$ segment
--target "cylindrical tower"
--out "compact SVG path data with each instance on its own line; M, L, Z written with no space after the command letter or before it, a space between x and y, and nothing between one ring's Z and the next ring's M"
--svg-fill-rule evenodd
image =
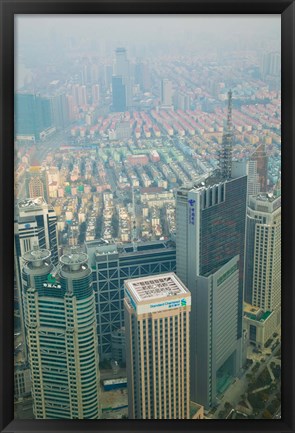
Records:
M59 267L54 269L50 261L50 252L46 250L35 250L24 254L25 265L22 272L25 304L25 314L33 392L35 417L45 419L98 419L100 414L99 393L99 370L98 349L94 295L92 288L91 270L87 263L88 258L86 254L71 254L62 256Z
M69 381L71 385L69 389L69 399L72 410L72 418L94 419L99 418L100 411L99 406L99 369L98 346L95 303L94 293L92 287L92 272L87 263L88 259L87 254L81 253L64 254L60 259L61 268L59 274L61 286L65 293L64 301L65 309L66 333L66 347L68 363L67 365Z
M29 353L29 360L31 373L32 389L32 395L34 403L34 414L36 418L46 418L45 396L44 381L43 382L42 365L43 361L41 353L40 328L39 294L43 294L49 276L53 268L50 259L51 254L49 250L39 250L37 246L33 251L26 252L22 257L25 262L22 272L22 278L24 301L24 311L27 342Z

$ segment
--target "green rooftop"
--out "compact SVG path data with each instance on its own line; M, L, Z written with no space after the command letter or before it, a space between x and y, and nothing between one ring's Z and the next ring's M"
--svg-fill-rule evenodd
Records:
M258 314L259 315L252 314L248 312L244 312L245 316L252 320L254 320L260 322L264 322L272 313L272 311L265 311L267 312L263 312L262 315Z
M260 316L260 321L264 321L270 316L272 312L270 311L266 311L266 313L265 311L261 317Z

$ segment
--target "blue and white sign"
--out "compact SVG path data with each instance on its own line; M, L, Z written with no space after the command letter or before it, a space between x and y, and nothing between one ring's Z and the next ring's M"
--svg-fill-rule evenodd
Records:
M143 304L138 304L137 307L137 313L140 314L149 313L153 313L163 311L165 311L178 308L183 308L187 306L191 305L191 298L189 297L179 299L167 301L165 299L164 301L145 305Z
M189 209L189 224L194 225L195 223L195 208L194 203L195 205L196 201L197 200L191 199L189 201L188 199Z

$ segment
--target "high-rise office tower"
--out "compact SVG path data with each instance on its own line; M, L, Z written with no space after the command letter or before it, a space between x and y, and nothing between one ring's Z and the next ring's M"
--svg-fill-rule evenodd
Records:
M44 198L45 201L48 202L48 177L45 169L40 166L36 166L32 165L27 171L25 180L26 186L26 197L34 199L40 197Z
M128 389L128 403L129 419L188 419L190 415L190 364L189 360L190 332L190 319L191 299L189 291L174 273L133 279L125 281L125 298L126 358Z
M50 251L42 249L36 249L24 254L25 265L22 272L25 306L25 319L32 384L32 394L34 402L34 414L37 419L96 419L100 417L99 376L95 308L95 301L92 286L91 269L87 265L87 254L75 254L65 255L61 257L59 270L54 268L50 261Z
M138 243L135 250L133 244L125 244L121 246L116 244L103 244L97 241L86 242L86 251L89 257L89 261L93 270L93 287L96 294L97 320L99 343L100 360L110 359L112 355L112 346L113 334L124 327L124 308L123 304L124 296L124 280L131 278L152 275L175 271L176 250L174 245L161 241ZM121 359L115 359L118 361L124 361L124 355Z
M47 249L51 251L51 257L54 265L58 264L57 226L57 218L54 209L47 204L40 196L38 199L32 199L20 200L15 211L14 232L14 258L16 285L18 296L18 304L20 315L21 332L25 337L22 290L21 273L21 269L23 265L22 256L27 252L32 250L34 245L38 245L42 249ZM27 346L24 344L24 352L25 360L27 357Z
M247 213L246 255L245 266L245 301L266 311L271 311L280 307L281 303L281 196L277 197L266 193L256 196L250 197Z
M172 82L169 80L165 78L166 79L162 79L161 84L161 105L164 107L171 107L172 105L172 99L173 95Z
M217 396L238 372L242 364L243 287L247 180L247 176L233 177L231 151L233 141L231 119L231 93L230 91L228 121L220 155L219 168L209 177L200 179L193 187L182 187L177 191L176 204L176 270L177 274L190 291L192 296L191 331L191 399L208 408L214 404Z
M33 94L22 92L15 93L15 137L33 136L35 140L39 140L41 132L52 126L52 119L50 101L48 98Z
M132 107L132 82L131 77L129 60L127 58L127 53L125 48L116 48L115 54L114 75L122 78L122 83L125 87L126 97L126 104L127 108Z
M65 129L69 124L69 108L66 94L62 92L60 92L50 97L51 108L52 118L53 127L54 126L59 130Z
M117 112L122 112L126 111L127 107L126 102L126 87L123 83L123 81L122 77L117 76L113 76L112 79L112 111Z

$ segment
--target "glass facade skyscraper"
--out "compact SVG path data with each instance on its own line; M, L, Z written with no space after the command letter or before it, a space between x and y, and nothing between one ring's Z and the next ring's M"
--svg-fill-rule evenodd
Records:
M136 252L132 244L126 244L121 246L114 244L109 244L101 245L98 241L86 242L86 250L90 259L93 275L93 287L96 294L97 320L99 343L99 351L101 360L111 358L112 354L112 333L124 327L124 281L127 279L175 271L176 265L176 252L174 244L161 241L138 243Z
M40 133L46 129L52 126L52 118L50 101L48 98L29 93L22 93L20 92L15 94L15 136L34 136L35 140L40 140Z
M132 88L130 64L129 60L127 58L127 53L126 49L122 47L118 47L115 51L114 73L116 77L121 77L124 87L125 91L125 102L127 109L131 107L132 103ZM115 110L118 111L123 111L121 110Z
M202 404L207 408L214 404L214 400L218 392L217 383L217 372L220 366L218 359L223 359L223 363L232 356L232 363L231 374L236 375L242 364L243 283L244 269L244 257L247 183L247 176L231 179L225 181L216 175L203 180L191 188L182 187L177 191L176 204L176 273L192 293L192 302L191 333L192 337L191 350L191 395L193 400ZM223 327L231 327L231 341L225 345L221 344L213 356L212 346L216 341L219 330ZM221 273L226 275L227 283L219 295L217 280ZM226 301L226 313L218 316L219 307ZM207 361L211 366L207 373L201 368ZM236 269L234 273L234 281L227 272L231 272L233 265ZM203 328L203 336L197 339L198 331ZM222 355L217 351L227 349L226 355ZM211 387L213 392L207 393Z
M126 88L124 83L123 85L123 80L121 76L113 76L112 79L112 111L117 112L122 112L126 111L127 107L126 102Z

